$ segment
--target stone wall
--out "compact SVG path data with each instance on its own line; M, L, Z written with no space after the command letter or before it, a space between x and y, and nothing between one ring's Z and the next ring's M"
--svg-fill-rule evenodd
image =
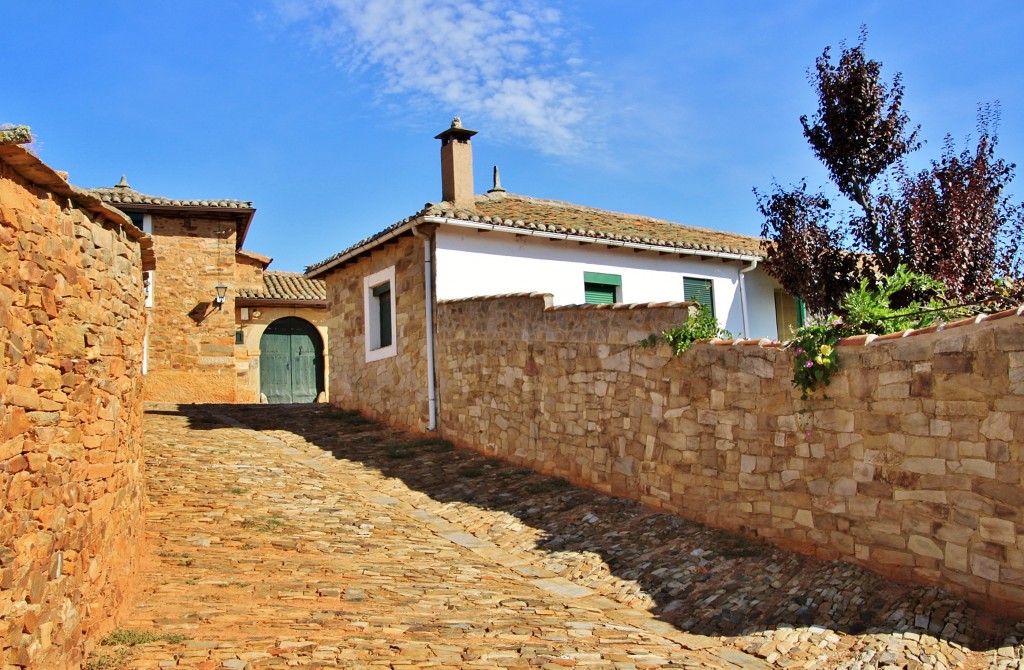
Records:
M371 417L385 420L398 426L422 431L428 420L426 352L426 328L423 242L406 233L326 275L328 327L330 346L328 381L330 402L342 407L356 409ZM395 267L395 323L397 355L367 363L364 337L366 320L364 313L364 278L391 266Z
M145 324L142 270L151 268L150 241L121 214L75 188L19 146L0 142L0 432L0 667L79 668L87 647L112 626L124 604L143 538L142 509L141 359Z
M159 270L155 273L148 346L147 399L169 402L198 403L235 403L236 360L235 355L235 313L232 292L221 310L214 303L217 283L233 284L235 280L235 248L236 226L234 221L204 216L186 217L176 213L165 215L153 214L152 221Z
M1018 616L1024 615L1024 467L1024 310L919 332L908 337L852 338L839 349L840 372L824 396L804 402L792 384L791 353L764 342L697 344L683 356L672 356L667 346L647 350L633 345L652 330L643 310L547 309L543 296L444 302L438 306L438 365L441 429L446 437L517 463L790 549L861 564L901 580L940 585L983 606Z

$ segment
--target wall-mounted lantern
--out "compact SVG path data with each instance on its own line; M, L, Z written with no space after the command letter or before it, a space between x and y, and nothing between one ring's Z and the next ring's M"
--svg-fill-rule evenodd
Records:
M216 295L214 302L218 310L222 310L225 301L228 288L222 281L215 286Z

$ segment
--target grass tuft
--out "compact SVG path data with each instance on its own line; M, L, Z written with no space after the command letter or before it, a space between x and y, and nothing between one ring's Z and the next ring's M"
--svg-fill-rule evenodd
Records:
M524 487L530 492L536 494L553 492L563 490L572 486L566 479L549 477L539 481L530 483Z
M189 639L186 635L175 633L160 633L152 631L142 631L131 629L117 629L102 639L100 644L106 646L116 646L133 647L138 645L161 641L177 644Z
M345 425L350 426L363 426L373 424L372 420L365 417L357 410L352 410L340 409L324 413L326 417L336 420Z

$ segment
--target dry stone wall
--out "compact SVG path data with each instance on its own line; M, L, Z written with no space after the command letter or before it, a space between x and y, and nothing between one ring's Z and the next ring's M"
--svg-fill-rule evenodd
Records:
M330 402L345 408L357 409L366 415L403 427L422 430L428 419L427 391L425 289L423 243L407 233L325 276L328 301L327 318L330 347L328 383ZM366 361L364 298L364 278L391 267L395 267L395 310L394 319L397 355L373 361Z
M71 186L19 146L0 145L0 438L0 668L79 668L89 640L111 627L124 604L142 540L142 507L141 362L144 327L143 257L150 260L149 242L124 216Z
M648 315L672 310L551 309L541 296L443 302L438 309L438 364L442 431L449 438L517 463L789 549L857 563L902 580L940 585L983 606L1021 616L1024 612L1024 494L1021 450L1024 440L1024 322L1020 311L907 337L853 338L838 350L841 369L825 396L803 402L792 384L791 353L767 343L697 344L683 356L672 356L667 346L649 350L634 346L643 336L666 328Z

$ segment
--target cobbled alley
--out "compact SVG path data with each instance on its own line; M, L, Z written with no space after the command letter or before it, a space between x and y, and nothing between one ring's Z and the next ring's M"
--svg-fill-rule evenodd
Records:
M547 477L433 440L413 437L328 406L153 405L146 416L147 548L133 607L121 629L92 652L87 668L483 668L1020 668L1017 622L992 620L941 590L895 584L858 567L793 555Z

